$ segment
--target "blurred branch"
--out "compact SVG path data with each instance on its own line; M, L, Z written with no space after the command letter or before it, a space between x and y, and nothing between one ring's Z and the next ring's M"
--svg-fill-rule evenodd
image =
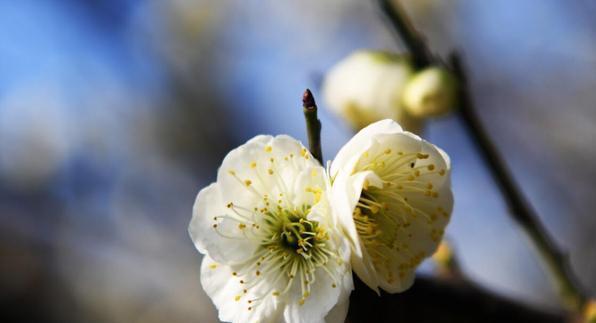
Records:
M479 150L484 161L492 172L493 177L504 196L510 209L510 215L525 231L533 242L538 252L554 279L562 299L569 308L577 310L581 307L585 299L571 270L567 257L559 250L547 231L530 205L522 196L511 175L487 134L474 110L468 88L466 74L458 54L453 54L450 58L450 64L460 81L460 116L466 129Z
M314 158L317 159L324 167L323 161L321 143L320 135L322 126L320 121L317 115L317 106L314 97L309 89L306 89L303 95L303 110L307 128L308 140L309 145L309 149Z
M564 323L565 319L563 313L552 313L538 310L495 295L475 285L442 280L433 279L426 277L417 277L415 284L405 292L397 294L390 294L384 293L379 297L363 283L355 277L355 288L350 297L350 306L346 322L352 323L367 322L405 322L428 323L475 323L479 322L488 323L525 323L530 322L553 323Z
M569 308L575 311L579 310L586 299L570 269L567 257L559 250L532 208L524 198L520 190L516 185L510 173L475 112L467 82L467 76L458 55L454 54L451 58L451 67L460 81L460 115L465 127L484 160L488 166L496 183L508 204L512 218L521 225L535 245L542 259L556 282L562 300ZM390 21L410 50L419 69L434 64L441 64L430 52L419 33L414 29L403 9L396 2L394 7L389 0L377 0L380 8Z
M426 45L422 35L417 32L408 18L403 9L398 2L391 3L391 1L385 0L377 0L381 10L402 39L412 56L415 66L420 69L432 64L434 60L433 56Z

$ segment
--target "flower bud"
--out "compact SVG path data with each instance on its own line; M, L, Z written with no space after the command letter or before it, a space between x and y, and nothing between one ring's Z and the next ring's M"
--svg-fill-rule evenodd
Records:
M588 301L584 308L583 314L584 320L584 322L589 323L596 323L596 300L593 299Z
M380 120L389 118L397 121L407 130L418 132L422 129L422 120L411 116L403 107L402 100L402 95L407 82L414 74L414 69L411 61L406 55L398 55L385 52L360 50L350 55L335 65L326 75L323 87L324 99L331 110L344 119L357 131L369 124Z
M456 104L457 96L457 80L451 73L443 68L437 67L430 67L414 75L407 84L404 91L403 103L408 112L415 117L424 118L440 116L444 115L450 112Z

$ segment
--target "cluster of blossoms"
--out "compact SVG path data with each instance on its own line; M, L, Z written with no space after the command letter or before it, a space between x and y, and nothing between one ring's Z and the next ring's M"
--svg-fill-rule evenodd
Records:
M323 92L326 102L333 112L344 119L355 129L360 129L369 124L387 118L398 121L406 130L418 133L423 129L425 119L446 115L452 110L456 103L457 93L457 82L455 77L443 67L431 66L418 72L409 56L379 51L360 50L348 56L339 62L327 73L323 87Z
M378 292L379 288L391 293L403 291L413 284L415 268L437 248L449 219L453 204L449 181L450 167L449 158L443 151L413 134L405 131L394 121L383 120L364 128L342 148L327 171L299 141L287 136L258 136L227 154L219 170L216 182L201 190L196 199L189 231L197 249L204 255L201 270L201 284L217 307L221 321L247 322L342 322L347 314L349 295L353 288L352 270L371 288Z

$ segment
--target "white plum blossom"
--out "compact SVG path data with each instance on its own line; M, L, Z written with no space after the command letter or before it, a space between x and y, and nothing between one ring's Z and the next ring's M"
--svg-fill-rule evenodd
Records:
M200 191L195 202L189 232L196 247L204 256L201 268L201 283L219 311L221 321L244 322L339 322L344 320L347 312L349 292L353 289L350 265L350 247L333 215L328 196L330 185L324 169L298 141L287 136L257 136L229 153L225 158L218 172L217 181Z
M423 119L417 118L410 114L404 107L402 100L403 93L407 83L415 72L412 62L408 56L379 51L360 50L351 54L332 67L325 77L323 88L324 99L331 110L350 124L354 129L358 130L373 122L389 118L397 121L410 131L421 132L423 125Z
M404 291L413 284L415 270L422 260L432 255L440 242L452 211L453 201L450 185L450 159L441 149L413 134L405 131L393 120L382 120L363 129L350 140L339 152L331 164L332 192L334 207L343 226L352 243L352 267L361 280L378 293L378 287L391 293Z

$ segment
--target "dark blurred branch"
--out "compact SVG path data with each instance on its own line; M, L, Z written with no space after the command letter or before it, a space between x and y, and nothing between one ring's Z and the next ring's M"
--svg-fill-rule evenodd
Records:
M534 211L530 205L525 199L491 140L476 114L467 83L467 77L460 58L456 55L452 55L450 67L459 79L460 83L460 91L459 95L460 105L459 113L465 127L485 162L488 166L496 183L508 204L512 218L521 225L533 242L556 283L561 297L565 304L571 309L575 311L581 308L586 298L571 271L567 257L559 250ZM389 0L377 0L380 7L408 47L413 55L419 69L432 64L441 64L430 52L419 33L414 29L407 16L397 3L393 6Z
M450 65L460 82L460 116L467 131L474 142L484 161L492 172L493 177L506 200L510 210L509 215L526 231L552 275L559 291L561 298L569 308L576 310L581 307L585 299L571 270L567 257L559 250L529 203L525 200L498 152L488 136L473 108L465 71L462 65L459 55L453 54L450 58Z
M433 56L426 45L422 36L414 28L412 24L407 17L403 9L398 2L391 3L391 1L385 0L377 0L381 10L402 39L412 56L414 64L418 68L423 68L432 64L434 60Z
M309 89L306 89L303 95L303 110L307 128L308 140L309 145L309 149L314 158L317 159L324 167L322 152L320 135L322 126L320 121L317 115L317 106L314 97Z
M382 293L380 298L370 289L355 277L355 289L352 293L350 299L351 304L346 322L352 323L369 322L457 323L504 323L526 323L530 322L553 323L565 323L565 316L561 313L553 313L538 310L495 295L475 285L454 282L423 277L418 277L414 285L404 293L394 294Z

